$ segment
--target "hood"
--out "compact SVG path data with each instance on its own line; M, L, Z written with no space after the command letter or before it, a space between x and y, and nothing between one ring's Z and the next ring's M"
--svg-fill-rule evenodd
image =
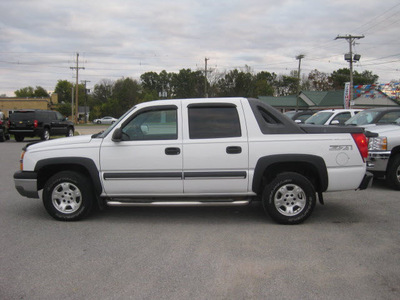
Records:
M366 127L365 130L368 131L380 134L387 133L398 133L396 134L400 135L400 126L398 125L378 125L376 126Z
M27 144L27 148L29 147L30 150L37 150L46 148L59 147L67 147L79 144L83 144L88 143L92 140L92 136L90 135L80 135L82 136L67 137L50 140L46 141L38 142Z

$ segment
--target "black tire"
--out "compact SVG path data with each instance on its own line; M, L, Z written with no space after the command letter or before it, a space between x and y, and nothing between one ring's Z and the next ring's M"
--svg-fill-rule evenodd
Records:
M282 224L298 224L303 222L311 215L316 203L316 193L313 185L305 176L292 172L280 173L272 182L265 186L262 197L262 203L265 211L275 222Z
M67 130L66 137L70 137L74 136L74 131L72 127L69 127Z
M97 124L101 124L101 121L99 120L98 119Z
M48 128L44 128L43 132L41 136L41 140L49 140L50 138L50 132Z
M400 190L400 154L398 154L389 160L389 165L387 169L386 175L386 179L389 185L393 188L397 190Z
M46 183L43 190L43 203L47 211L54 219L62 221L74 221L79 220L87 216L92 211L94 196L92 190L92 184L88 178L79 173L71 171L62 171L52 176Z
M6 137L3 131L1 134L0 132L0 142L4 142L6 139Z
M24 136L23 135L15 134L14 137L17 142L22 142L24 140Z

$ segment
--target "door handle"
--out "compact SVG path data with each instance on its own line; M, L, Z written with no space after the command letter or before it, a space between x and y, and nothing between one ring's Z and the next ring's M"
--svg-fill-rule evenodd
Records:
M172 147L168 148L165 149L165 154L168 155L179 155L181 151L180 148Z
M229 154L240 154L242 152L242 148L239 146L230 146L226 148L226 153Z

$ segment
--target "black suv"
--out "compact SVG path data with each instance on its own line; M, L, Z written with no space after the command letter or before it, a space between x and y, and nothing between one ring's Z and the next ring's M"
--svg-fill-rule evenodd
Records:
M23 141L25 137L33 137L37 136L44 140L48 140L51 135L57 135L74 136L74 127L73 123L69 121L58 112L49 110L18 110L9 114L9 133L14 135L16 141Z
M9 139L8 128L7 129L7 124L5 116L3 112L0 112L0 142L4 142L4 141Z

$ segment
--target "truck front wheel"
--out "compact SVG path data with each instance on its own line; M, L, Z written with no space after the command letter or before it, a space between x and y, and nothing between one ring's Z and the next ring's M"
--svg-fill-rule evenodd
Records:
M311 215L316 203L316 193L313 185L307 178L300 174L293 172L286 172L280 174L268 184L265 187L263 192L262 201L265 212L275 221L281 224L297 224L303 222Z
M49 140L50 138L50 132L48 128L44 128L41 138L41 140Z
M390 160L390 164L388 167L386 177L389 185L393 187L395 189L400 190L400 154L398 154Z
M92 186L90 180L86 177L79 173L71 171L62 171L52 176L46 183L43 190L43 202L47 211L54 219L64 221L73 221L81 219L91 212L93 204L93 195L91 187Z

